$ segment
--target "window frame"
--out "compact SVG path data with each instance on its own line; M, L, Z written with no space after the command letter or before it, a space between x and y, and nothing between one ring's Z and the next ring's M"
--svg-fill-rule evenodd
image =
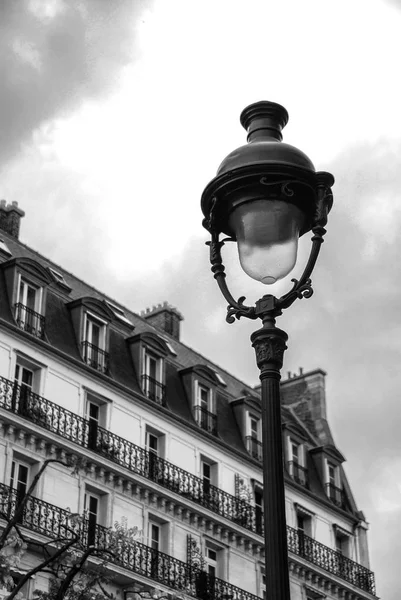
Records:
M43 286L33 282L29 278L22 274L23 273L18 272L17 277L16 304L20 303L27 308L32 310L38 314L42 315L43 299ZM26 288L30 288L33 289L35 293L35 300L34 302L35 308L30 308L26 302L27 298L27 289L24 294L25 298L21 298L21 287L22 283Z
M247 426L246 435L251 438L261 443L262 443L262 422L261 418L251 411L247 411ZM256 437L253 436L252 433L254 430L252 428L252 421L256 422Z
M84 313L83 334L83 342L87 342L92 345L96 347L106 353L107 339L107 330L108 322L103 319L90 311L86 310ZM93 334L91 331L91 339L89 339L88 332L88 322L93 324L100 325L99 339L100 341L99 345L93 344Z
M195 380L195 385L194 406L197 407L204 408L207 412L216 415L215 408L215 402L214 391L211 386L206 384L198 379ZM206 400L207 408L202 405L202 401L201 394L202 391L206 392L207 398Z

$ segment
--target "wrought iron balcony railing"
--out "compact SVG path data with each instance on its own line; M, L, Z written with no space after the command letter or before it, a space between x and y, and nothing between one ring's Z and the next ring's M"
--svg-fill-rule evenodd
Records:
M262 442L251 436L246 436L245 441L246 439L246 448L250 455L257 460L261 462L262 462L263 458L263 449Z
M98 347L87 341L81 342L83 359L88 365L97 370L103 373L108 373L109 369L109 354L105 351Z
M346 507L346 499L345 494L343 489L337 487L330 483L326 483L326 491L327 495L332 502L337 506L343 509L347 508Z
M42 315L29 308L25 305L21 303L15 303L15 319L19 327L23 330L37 337L42 339L44 337L45 325L45 317Z
M108 562L115 564L135 573L141 575L201 600L224 600L228 597L234 600L260 600L257 596L225 581L210 576L206 573L191 565L139 542L130 543L121 542L116 553L112 556L108 555ZM37 498L29 497L20 520L20 525L30 530L54 539L72 539L75 534L78 538L82 548L92 544L99 548L110 548L110 542L111 530L101 526L84 518L72 522L70 513L65 510ZM17 491L0 483L0 512L9 518L13 517L21 500Z
M288 466L289 472L294 481L303 486L307 488L309 487L308 478L308 472L306 468L302 466L298 463L294 461L289 461Z
M375 583L374 574L368 569L337 552L320 543L306 535L302 531L287 527L287 538L288 550L300 556L306 560L320 567L330 573L334 574L359 588L372 594L375 594Z
M194 415L196 423L203 429L214 435L217 435L217 415L208 411L199 405L194 407Z
M142 380L142 388L143 392L148 398L152 400L158 404L165 406L165 385L162 384L155 379L149 376L150 375L143 374L141 378Z
M172 491L259 535L263 535L263 515L260 507L252 505L204 481L194 475L99 426L95 422L87 420L7 379L0 377L0 407L17 414L30 421L72 442L89 449L136 474L143 476ZM309 546L319 549L302 554L303 558L312 562L334 574L348 581L349 569L342 571L340 561L330 558L335 551L317 542L311 538L307 538ZM359 587L374 594L374 575L363 566L347 559L347 565L352 564L353 581L369 581L369 587ZM288 527L289 536L288 541L290 551L300 554L300 545L294 541L298 532Z

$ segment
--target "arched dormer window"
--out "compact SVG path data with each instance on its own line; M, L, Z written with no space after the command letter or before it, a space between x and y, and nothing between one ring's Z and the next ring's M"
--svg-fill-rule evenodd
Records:
M68 305L70 310L74 327L79 344L82 358L85 363L94 369L105 374L109 374L109 325L113 318L113 313L103 302L95 298L89 297L85 297L72 302Z
M165 369L165 358L172 354L172 350L168 343L161 337L154 333L147 331L139 334L128 339L134 364L137 369L142 390L146 397L160 405L165 406L166 402Z
M217 387L225 387L224 379L215 371L210 366L199 364L180 371L189 398L192 411L196 423L203 429L217 436L218 427L217 420L216 393Z
M288 471L293 480L300 485L307 488L309 487L309 481L307 463L307 438L304 429L297 423L289 421L284 424L284 453Z
M335 505L345 510L347 509L347 498L343 487L341 469L341 464L346 460L341 453L334 445L330 444L316 448L310 451L316 462L317 467L328 498Z
M250 456L260 462L263 460L262 431L261 409L260 398L248 392L248 390L243 390L243 395L231 402L237 422L242 433L245 447Z
M19 257L3 263L2 267L4 271L7 289L15 321L19 328L41 339L45 338L45 320L46 290L48 285L53 281L49 273L40 263L29 258Z

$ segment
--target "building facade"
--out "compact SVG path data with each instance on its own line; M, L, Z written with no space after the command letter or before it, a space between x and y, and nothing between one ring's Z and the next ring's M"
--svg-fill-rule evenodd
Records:
M20 523L27 537L51 541L68 513L85 514L83 533L87 542L95 545L115 522L125 520L129 527L138 526L144 533L129 553L111 560L108 567L113 573L113 594L125 600L132 594L212 600L255 600L264 598L263 499L260 396L258 388L251 388L180 341L181 314L166 302L136 315L19 241L19 223L24 214L15 203L7 206L3 200L0 206L0 418L2 433L0 440L0 503L15 507L46 458L72 456L86 459L86 469L77 473L57 463L48 466L38 484ZM336 447L326 418L325 371L293 374L281 384L289 560L292 599L372 599L375 595L374 576L369 567L366 518L358 509L342 466L345 459ZM47 590L49 575L39 573L24 589L25 596L31 597L34 590ZM24 569L36 563L35 550L29 550Z

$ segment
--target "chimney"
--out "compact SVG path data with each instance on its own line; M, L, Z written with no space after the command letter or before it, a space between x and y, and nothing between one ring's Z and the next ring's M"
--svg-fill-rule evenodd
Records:
M183 319L183 317L176 308L172 307L166 301L161 304L152 307L152 309L148 308L144 311L141 312L141 316L145 319L152 325L161 329L168 334L178 340L180 339L180 323Z
M22 211L18 206L18 202L14 201L9 205L6 204L6 200L0 200L0 229L17 239L19 238L20 224L21 217L22 217L26 214Z

